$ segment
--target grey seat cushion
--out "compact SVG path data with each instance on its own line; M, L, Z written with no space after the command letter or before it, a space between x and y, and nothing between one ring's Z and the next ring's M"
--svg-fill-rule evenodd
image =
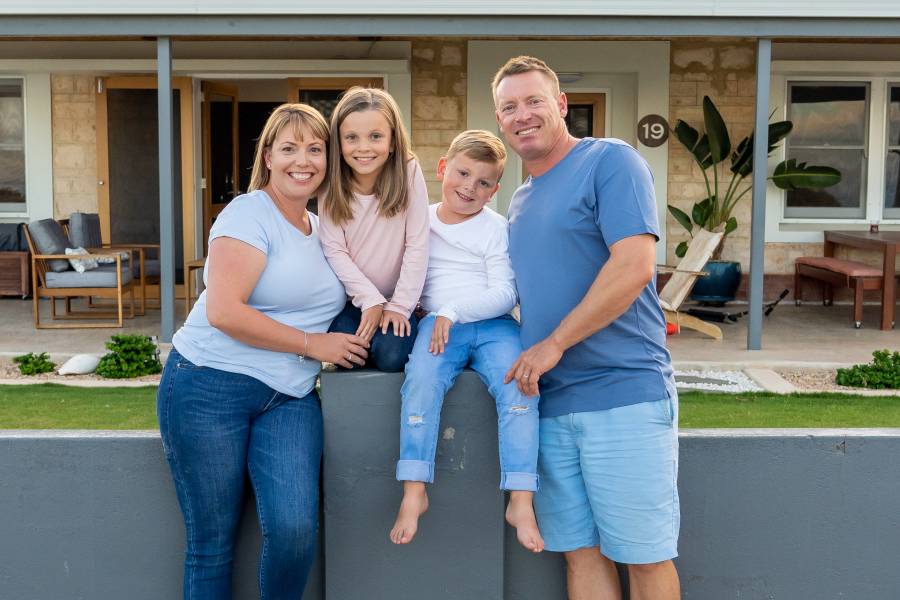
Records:
M161 272L160 262L159 259L145 259L144 264L144 269L145 277L156 277L160 276ZM134 278L140 278L140 264L139 260L135 260L135 264L133 270Z
M84 288L93 287L116 288L116 265L103 265L98 268L80 273L73 270L58 273L49 271L46 275L46 283L48 288ZM122 281L123 285L131 281L133 277L130 268L122 267Z
M95 213L89 213L73 212L69 218L69 238L73 247L92 248L99 248L102 244L102 239L99 215Z
M28 229L38 254L47 255L59 255L64 254L69 242L60 224L51 218L28 223ZM49 260L49 267L52 271L57 273L70 270L70 263L64 259Z

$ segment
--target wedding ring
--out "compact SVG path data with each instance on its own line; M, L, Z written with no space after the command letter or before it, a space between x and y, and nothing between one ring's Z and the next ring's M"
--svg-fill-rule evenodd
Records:
M530 375L528 374L526 374L522 377L525 379L529 379Z

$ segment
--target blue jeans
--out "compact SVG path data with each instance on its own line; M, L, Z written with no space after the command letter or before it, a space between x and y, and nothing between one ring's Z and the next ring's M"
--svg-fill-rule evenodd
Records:
M416 337L418 320L415 314L408 316L411 327L410 335L399 338L391 327L385 335L379 327L370 342L369 355L364 367L373 367L384 372L399 372L403 370L412 349ZM361 310L348 301L344 308L331 324L328 332L355 334L361 321Z
M402 389L400 457L396 474L398 480L434 482L434 460L438 437L440 412L445 394L452 386L460 372L468 365L477 372L497 404L501 489L535 491L538 486L537 468L539 419L538 408L539 396L525 397L513 382L503 384L503 377L522 351L517 322L508 316L470 323L452 325L444 352L435 356L428 351L435 319L433 314L420 321L419 333L406 368L406 376Z
M245 483L248 476L254 491L263 540L258 576L262 600L300 599L315 555L319 505L319 476L323 442L321 408L315 391L300 399L275 391L252 377L194 365L173 349L169 355L158 390L158 417L164 447L184 519L187 537L184 577L184 600L223 600L231 598L232 561L236 533L244 502Z

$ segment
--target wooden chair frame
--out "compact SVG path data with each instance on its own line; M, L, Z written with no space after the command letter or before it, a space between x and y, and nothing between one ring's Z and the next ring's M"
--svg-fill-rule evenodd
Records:
M130 301L129 319L135 317L135 300L134 279L123 284L122 275L122 260L120 253L94 253L78 256L78 258L91 258L114 257L116 268L117 278L115 287L61 288L47 288L45 277L50 260L59 259L67 260L74 257L67 255L39 255L26 226L25 233L27 242L32 256L31 265L34 328L39 329L59 329L123 327L124 305L124 295L128 294ZM82 311L75 312L71 308L71 300L75 297L91 297L93 296L116 299L116 312ZM40 298L48 298L50 302L52 320L63 319L91 319L115 317L116 322L88 323L65 323L42 324L40 320ZM56 313L56 301L59 297L65 299L65 311L61 316Z

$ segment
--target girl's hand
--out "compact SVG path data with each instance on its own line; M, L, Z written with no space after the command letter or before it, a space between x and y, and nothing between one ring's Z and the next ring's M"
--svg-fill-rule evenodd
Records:
M379 304L366 309L362 312L360 324L355 334L362 338L367 342L371 340L378 328L382 324L383 305Z
M370 347L368 341L359 336L341 333L310 333L308 336L309 344L307 357L323 362L330 362L348 369L352 368L356 365L363 365L368 355L366 348Z
M386 335L391 325L393 325L395 335L398 337L407 337L411 332L411 325L409 321L403 314L390 310L384 310L381 319L381 324L382 334Z
M449 340L449 331L453 323L451 320L443 316L438 316L435 321L430 343L429 348L429 352L435 355L439 355L444 351L445 347Z

